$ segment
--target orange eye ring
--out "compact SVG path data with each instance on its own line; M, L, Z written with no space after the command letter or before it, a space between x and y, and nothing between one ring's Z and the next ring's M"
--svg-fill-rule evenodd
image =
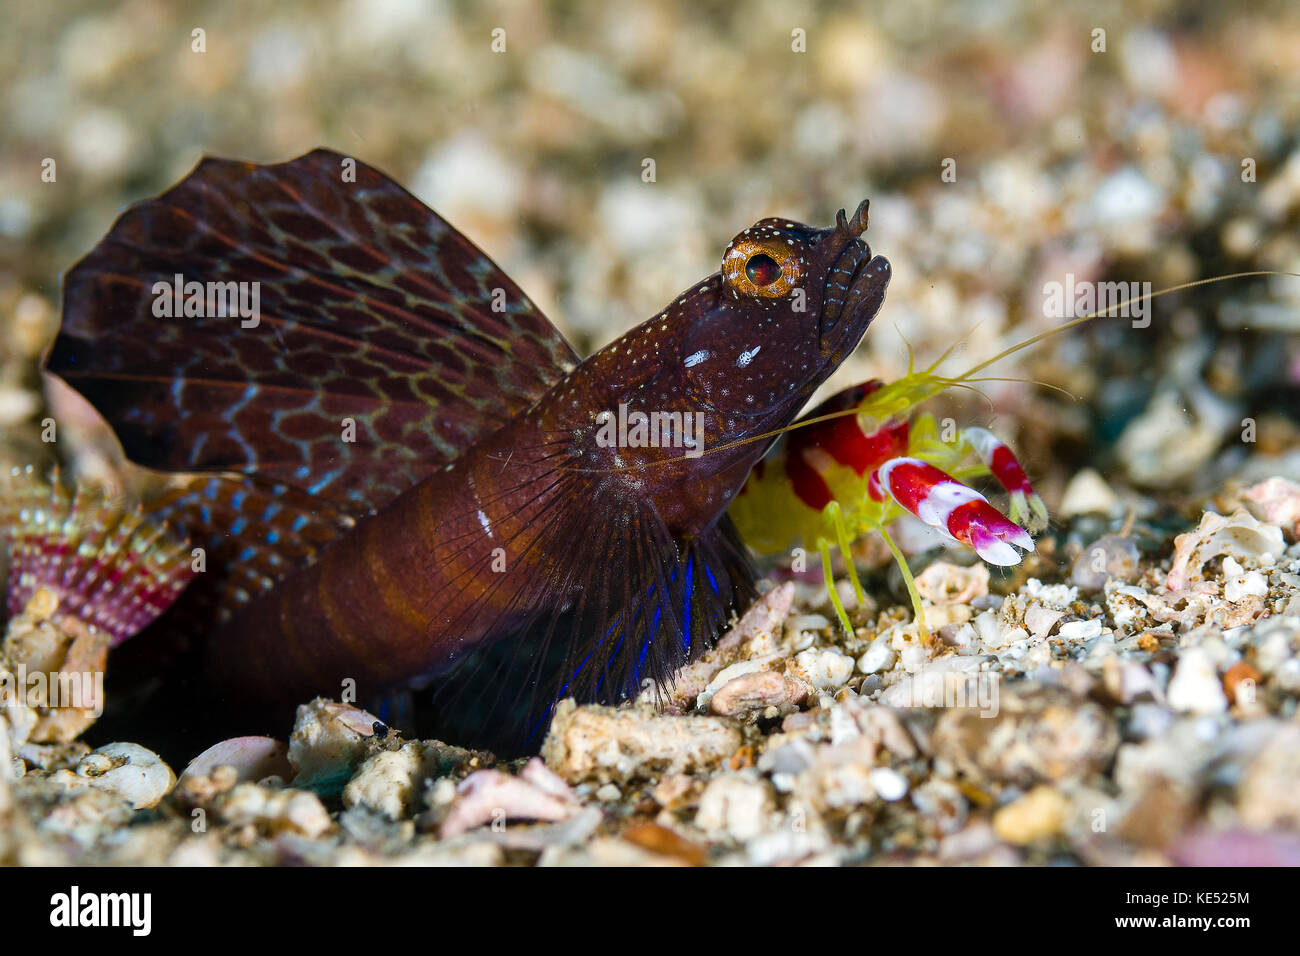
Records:
M802 280L804 268L803 258L788 246L772 241L763 241L742 236L733 241L725 252L723 260L723 273L726 280L735 292L755 298L778 299L787 296Z

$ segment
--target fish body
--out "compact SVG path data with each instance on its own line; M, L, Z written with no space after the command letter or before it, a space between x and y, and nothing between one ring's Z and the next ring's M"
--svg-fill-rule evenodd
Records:
M321 150L273 167L207 159L172 191L130 209L65 282L64 325L47 364L100 408L138 464L183 474L156 508L211 547L213 620L205 670L232 699L284 705L354 684L363 696L444 677L459 681L470 662L494 685L527 695L526 717L489 717L495 731L517 731L563 696L606 701L627 697L702 652L752 593L753 573L725 511L774 437L855 347L883 301L891 269L861 240L867 205L825 230L775 218L761 221L731 240L719 271L694 284L658 314L582 362L530 301L470 242L381 173L340 155ZM263 314L239 325L211 298L223 283L255 283ZM181 318L157 318L157 291L194 277L207 306Z

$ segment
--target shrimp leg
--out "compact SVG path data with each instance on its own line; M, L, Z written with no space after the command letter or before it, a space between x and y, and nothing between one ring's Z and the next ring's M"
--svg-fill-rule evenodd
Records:
M1009 517L1032 533L1036 533L1046 528L1048 521L1048 514L1043 500L1033 489L1023 468L1009 447L986 428L970 427L960 431L959 440L974 451L993 476L1006 491L1010 497Z

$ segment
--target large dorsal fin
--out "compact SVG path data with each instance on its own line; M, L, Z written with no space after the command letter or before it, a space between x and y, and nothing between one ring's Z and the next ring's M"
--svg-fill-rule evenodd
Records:
M286 163L263 165L209 158L165 194L128 208L101 242L65 276L62 329L46 364L89 399L112 425L130 459L165 471L238 472L309 491L354 514L378 507L527 407L578 361L567 342L511 280L472 243L395 182L368 166L327 150L317 150ZM258 283L258 324L244 328L238 315L224 317L206 283ZM180 274L183 282L205 283L204 316L158 317L154 305ZM354 421L354 441L345 441L345 418Z

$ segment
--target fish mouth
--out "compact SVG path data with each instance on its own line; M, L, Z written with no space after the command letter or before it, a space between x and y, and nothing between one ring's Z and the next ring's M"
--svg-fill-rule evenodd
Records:
M891 274L890 263L882 257L872 255L869 245L860 238L868 226L869 200L863 199L850 219L842 208L838 213L835 225L827 232L825 241L841 243L841 248L825 280L821 310L818 322L819 345L826 351L828 335L834 340L829 351L838 354L846 339L850 337L848 352L854 348L882 303Z
M827 276L823 292L823 302L818 325L819 343L823 349L836 354L847 344L845 355L855 347L883 302L885 292L892 274L890 263L882 256L873 256L867 242L852 236L845 243L844 247Z

